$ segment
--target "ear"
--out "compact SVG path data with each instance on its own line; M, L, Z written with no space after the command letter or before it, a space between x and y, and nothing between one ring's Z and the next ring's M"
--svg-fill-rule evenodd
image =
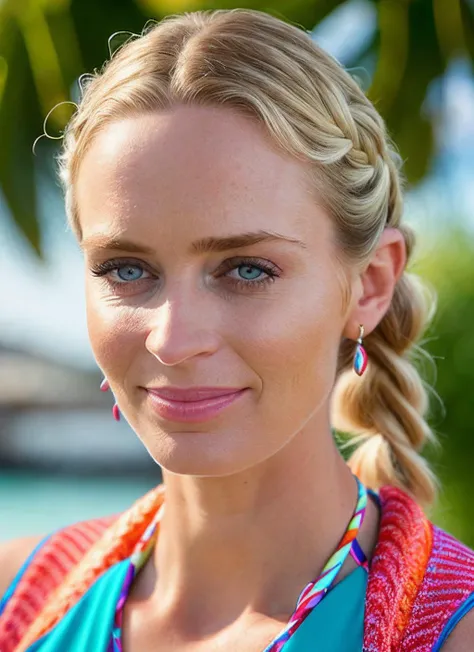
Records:
M343 336L357 341L359 334L359 325L363 324L366 335L374 330L388 310L394 293L395 285L405 270L407 259L405 239L401 231L395 228L386 228L382 234L378 244L366 268L358 274L353 283L353 301L348 316Z

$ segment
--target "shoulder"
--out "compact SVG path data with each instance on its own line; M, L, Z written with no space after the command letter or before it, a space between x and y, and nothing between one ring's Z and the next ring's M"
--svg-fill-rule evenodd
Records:
M36 547L43 539L44 535L39 536L37 535L10 540L6 542L0 543L0 599L5 593L13 580L24 563Z
M441 647L439 652L472 652L474 636L474 610L472 607L471 610L460 620Z

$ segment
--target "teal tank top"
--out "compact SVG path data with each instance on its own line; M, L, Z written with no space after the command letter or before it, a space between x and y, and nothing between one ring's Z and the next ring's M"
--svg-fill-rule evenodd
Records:
M362 567L358 567L331 589L323 600L311 612L295 633L282 648L284 652L332 652L362 652L365 598L367 583L367 573ZM54 628L28 648L27 652L90 652L106 652L113 626L116 606L130 561L126 559L110 568L101 575L76 605L71 608Z

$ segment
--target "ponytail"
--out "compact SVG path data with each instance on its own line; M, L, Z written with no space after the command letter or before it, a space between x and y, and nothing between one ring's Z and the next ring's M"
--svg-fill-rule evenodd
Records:
M416 343L423 334L435 311L436 299L416 275L405 272L397 283L389 310L373 332L363 340L369 359L369 364L363 376L357 377L351 367L356 344L348 339L340 346L339 373L333 395L333 426L349 435L348 444L360 444L347 461L355 474L369 487L376 489L384 485L398 486L409 493L423 506L429 506L435 499L437 484L434 474L420 452L426 442L435 442L435 437L425 418L428 407L428 394L417 369L410 359L413 353L420 350Z

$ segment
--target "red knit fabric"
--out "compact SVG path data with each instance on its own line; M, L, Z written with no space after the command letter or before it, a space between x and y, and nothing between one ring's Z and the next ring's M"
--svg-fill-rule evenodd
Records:
M15 599L9 601L0 619L0 652L13 652L21 639L23 634L36 615L40 612L50 594L63 580L70 570L74 568L87 551L100 537L118 516L111 516L78 523L67 527L53 534L38 551L25 571L15 592Z
M364 630L364 652L392 652L400 649L400 643L409 620L418 589L423 578L432 546L432 528L419 506L403 492L393 487L383 487L380 492L382 512L378 541L371 562L367 588Z
M89 546L78 562L74 564L56 587L48 593L41 609L29 623L22 633L20 643L15 649L15 652L25 652L31 644L53 628L63 617L72 606L76 604L102 573L118 562L129 557L153 516L162 503L164 496L164 485L158 485L139 499L127 510L111 520L110 524L94 542ZM18 599L15 592L12 598L14 602ZM3 651L0 638L0 651ZM67 530L63 534L67 537Z

